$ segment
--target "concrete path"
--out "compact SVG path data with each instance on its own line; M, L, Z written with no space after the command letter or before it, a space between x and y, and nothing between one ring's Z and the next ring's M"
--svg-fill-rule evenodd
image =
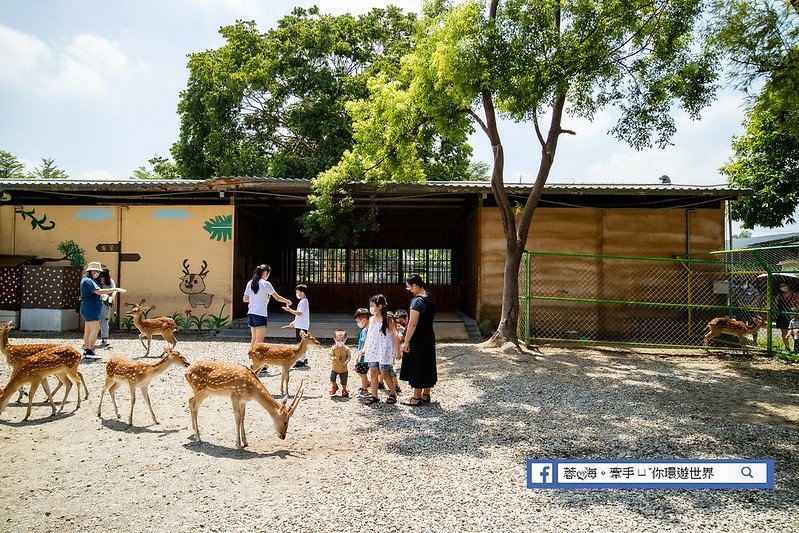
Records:
M358 329L352 315L338 314L328 313L330 314L312 314L310 331L317 339L332 339L334 331L342 329L347 332L348 339L357 339ZM470 336L463 319L453 312L443 312L436 315L434 326L437 340L469 340ZM275 315L270 315L266 335L266 339L293 339L295 335L294 329L285 328L281 327L291 322L291 317L286 313L279 313ZM223 338L250 338L250 331L245 317L233 320L230 325L220 332L216 337Z

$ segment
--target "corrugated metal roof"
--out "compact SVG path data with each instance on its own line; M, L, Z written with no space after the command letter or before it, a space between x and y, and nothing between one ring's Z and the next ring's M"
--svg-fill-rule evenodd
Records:
M254 177L223 177L206 180L29 180L0 180L0 190L25 190L123 192L198 192L224 190L299 191L310 189L310 181L306 180ZM562 183L547 183L545 187L545 193L562 194L622 195L696 195L722 197L740 196L750 194L750 190L721 185L644 184ZM445 194L470 193L491 193L491 183L487 181L442 181L438 182L431 181L422 183L389 184L379 187L366 183L353 184L353 191L417 192L435 192ZM533 183L505 183L505 189L511 194L528 194L533 187Z

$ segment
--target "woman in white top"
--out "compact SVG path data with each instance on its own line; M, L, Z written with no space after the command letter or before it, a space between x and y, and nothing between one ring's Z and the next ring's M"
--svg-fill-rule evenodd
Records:
M389 396L385 403L391 404L396 403L397 399L394 386L394 382L390 374L390 370L399 351L399 338L396 332L394 321L388 316L386 299L381 293L372 297L369 302L370 306L369 310L371 315L364 345L360 352L369 368L371 394L364 397L364 403L371 404L378 402L378 371L382 377L389 392Z
M251 348L257 343L264 341L267 322L267 309L270 296L287 305L291 305L291 301L283 297L276 293L272 285L268 280L271 270L270 266L263 264L257 266L254 271L252 279L246 286L244 292L243 301L248 304L248 324L251 330Z

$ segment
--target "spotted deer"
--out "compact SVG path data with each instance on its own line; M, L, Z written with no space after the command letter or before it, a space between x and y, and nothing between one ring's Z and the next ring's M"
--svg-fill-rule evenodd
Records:
M242 365L234 365L205 360L194 363L186 372L185 377L195 394L188 401L196 441L201 442L198 424L198 412L201 404L209 396L229 397L232 403L236 429L236 447L240 449L248 446L244 426L246 404L251 401L255 401L267 411L273 420L274 427L280 439L285 439L289 420L294 413L304 391L302 381L290 406L286 408L287 398L281 403L276 401L251 369Z
M277 366L281 367L281 395L288 395L289 379L289 369L299 360L304 356L310 344L320 345L319 341L310 334L300 330L301 341L296 345L283 345L264 343L257 343L248 351L248 355L252 362L252 370L257 374L264 366Z
M132 360L117 356L111 358L106 365L106 378L100 398L97 414L100 418L104 394L108 391L114 406L116 417L120 418L114 393L121 383L127 383L130 389L131 403L128 425L132 426L134 405L136 400L136 388L140 390L151 413L153 421L157 426L159 424L154 413L149 396L148 386L153 379L160 375L172 365L190 366L188 360L177 351L169 348L164 348L163 355L159 361L152 364Z
M31 413L33 397L40 383L45 391L52 409L53 416L56 412L47 380L48 376L53 375L57 376L61 382L65 384L65 393L59 412L63 409L73 383L77 386L78 396L76 410L81 406L80 389L82 379L77 370L82 354L73 347L65 345L59 345L30 356L19 363L12 373L8 383L0 395L0 414L9 402L11 395L22 385L29 384L30 388L27 411L24 420L28 419Z
M142 318L143 314L150 310L155 309L155 305L151 306L143 306L146 300L142 299L139 304L135 304L127 303L131 308L126 314L133 317L134 324L140 332L139 339L146 351L145 356L149 355L151 340L154 335L160 335L170 344L169 348L174 348L176 344L176 339L174 334L177 329L176 321L170 317L161 316L153 318ZM148 343L143 342L145 337Z
M752 326L740 321L724 317L719 317L711 320L708 324L709 331L704 337L704 346L708 346L710 340L724 333L737 336L744 352L746 353L746 341L747 343L746 335L753 335L753 338L756 342L756 336L759 329L768 327L766 323L760 316L753 319L754 324Z
M0 350L6 358L7 362L13 371L21 362L32 355L48 349L56 348L61 345L50 343L42 343L11 345L9 341L9 331L13 328L14 324L13 320L0 324ZM20 403L25 390L20 386L18 397L15 402ZM88 391L82 374L79 371L78 374L83 383L86 394L86 398L88 398ZM59 379L59 385L51 392L55 394L63 384Z

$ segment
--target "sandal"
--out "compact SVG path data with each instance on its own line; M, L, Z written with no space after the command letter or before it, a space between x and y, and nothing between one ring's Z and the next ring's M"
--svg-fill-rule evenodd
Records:
M380 401L377 397L373 396L370 395L363 398L363 403L367 405L371 405L372 404L377 403Z
M420 398L420 399L422 403L428 404L432 401L431 400L430 394L422 394Z
M389 404L393 404L397 403L397 396L395 395L389 395L389 396L385 401L385 403Z
M401 402L402 405L413 406L411 407L420 406L424 403L423 402L421 398L412 397L405 401Z

